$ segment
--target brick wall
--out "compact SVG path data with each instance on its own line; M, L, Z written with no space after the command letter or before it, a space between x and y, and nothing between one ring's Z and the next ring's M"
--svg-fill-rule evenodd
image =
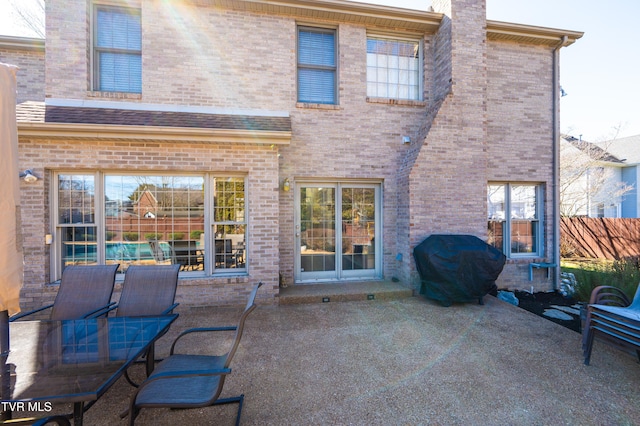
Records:
M366 91L366 66L365 57L367 32L365 28L353 25L341 24L338 29L340 59L339 64L339 106L330 108L309 108L299 105L291 111L294 136L290 145L281 148L281 178L289 177L293 184L302 180L320 179L349 181L356 180L382 183L383 219L383 276L388 279L398 275L396 256L398 193L404 189L398 180L398 166L408 147L401 142L404 135L415 138L422 123L424 112L424 102L394 104L367 102ZM281 195L281 267L286 283L293 283L294 244L294 195L292 191ZM428 50L430 38L426 37L425 44ZM293 75L290 84L295 87ZM363 60L352 60L359 57Z
M434 94L443 100L436 111L428 111L428 124L424 128L425 135L420 140L421 146L413 149L407 164L408 191L404 201L409 207L409 215L403 223L409 226L402 230L403 240L409 246L402 248L406 255L410 255L414 247L431 234L470 234L482 237L486 232L486 52L485 0L434 1L433 8L447 16L436 37ZM403 278L417 288L419 280L412 257L403 255Z
M3 47L0 41L0 62L15 65L19 67L17 74L17 103L21 103L27 101L40 101L44 100L45 92L45 75L44 48L34 48L28 47L24 48L18 47Z
M230 108L250 108L276 110L290 110L295 97L295 44L296 36L294 19L182 4L172 4L177 2L147 2L143 3L143 102L215 106ZM181 76L169 81L166 76Z
M548 47L538 47L505 42L489 42L488 49L487 124L487 180L495 182L523 182L544 184L545 257L537 260L550 262L552 258L552 173L553 134L552 107L552 49ZM546 270L534 270L534 282L528 282L529 260L508 260L498 282L498 287L511 288L529 288L532 284L540 291L551 290L553 281L546 279Z
M67 0L63 1L45 1L46 27L46 49L45 53L46 63L46 98L60 98L83 99L89 86L90 38L89 22L90 18L90 2L85 0Z
M412 248L431 233L470 233L486 239L486 184L493 180L539 182L547 184L545 222L550 236L551 124L551 50L505 42L486 42L485 0L434 0L433 7L446 15L437 34L424 37L424 102L387 102L366 98L366 28L354 23L313 21L338 29L338 106L313 106L296 104L296 18L227 10L185 2L141 1L143 36L143 94L115 96L115 100L208 107L289 111L294 131L290 145L274 147L177 143L43 140L21 141L21 158L37 171L98 167L111 170L146 168L150 170L236 171L249 174L252 261L248 278L182 280L178 300L212 304L241 296L250 280L267 279L270 298L277 294L278 271L288 285L294 282L294 195L297 183L314 180L373 182L382 184L383 218L383 277L397 277L413 285L417 284ZM91 13L87 0L47 1L47 97L79 99L112 98L110 94L91 92L89 24ZM24 188L30 202L30 261L49 264L42 240L48 229L48 179ZM500 279L508 285L521 283L528 273L527 263L510 263ZM46 268L32 267L26 297L35 297L48 276ZM165 160L146 158L145 152L166 152ZM278 189L287 177L293 190L285 192ZM403 145L401 136L410 136L412 144Z
M278 291L278 173L277 154L269 146L220 144L184 143L73 140L20 139L20 163L27 165L43 178L32 184L21 182L25 265L25 278L22 293L23 309L28 309L53 300L58 287L49 285L49 247L43 244L45 234L55 231L50 227L49 189L53 187L49 171L77 170L183 172L240 173L248 176L248 214L250 218L248 230L248 253L250 264L247 276L234 277L180 278L176 301L191 305L212 305L245 303L248 292L255 283L262 280L265 284L258 295L264 302L273 303ZM119 286L113 297L117 301Z

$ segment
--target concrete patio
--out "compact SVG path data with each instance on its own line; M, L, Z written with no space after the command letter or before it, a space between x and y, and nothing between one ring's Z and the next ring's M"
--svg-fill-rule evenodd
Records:
M580 335L568 329L487 295L484 305L460 304L446 308L421 297L407 297L394 300L357 301L273 306L260 306L248 319L244 336L222 396L245 394L242 425L417 425L421 424L464 425L555 425L559 424L606 425L637 424L640 420L640 367L634 357L596 341L590 367L583 365ZM233 425L236 405L185 410L142 410L137 425ZM192 326L235 324L241 308L209 308L205 309L183 309L171 332L158 343L159 357L168 353L168 344L178 332ZM122 378L85 416L86 425L109 425L126 424L117 415L126 408L132 389ZM190 352L208 351L221 343L217 341L190 340L184 348ZM142 366L135 366L134 377L142 378Z

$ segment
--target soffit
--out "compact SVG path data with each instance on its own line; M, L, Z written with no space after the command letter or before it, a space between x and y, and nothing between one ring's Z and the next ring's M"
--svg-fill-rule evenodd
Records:
M487 39L491 41L508 41L521 43L543 45L553 47L560 45L566 46L570 45L583 36L583 32L526 25L487 20ZM566 35L566 41L563 41Z
M406 9L388 6L376 5L337 0L182 0L189 3L234 10L277 15L290 16L300 20L342 22L401 31L409 31L423 33L435 33L439 28L443 15L439 13Z

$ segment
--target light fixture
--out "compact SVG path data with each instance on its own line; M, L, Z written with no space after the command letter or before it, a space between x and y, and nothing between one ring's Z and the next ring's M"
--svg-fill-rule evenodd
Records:
M288 192L290 189L290 183L289 178L285 178L283 184L283 191Z
M408 136L403 136L402 139L403 144L410 144L411 142L411 138Z
M25 182L30 183L36 182L39 178L33 173L31 169L26 169L25 171L20 173L19 175Z

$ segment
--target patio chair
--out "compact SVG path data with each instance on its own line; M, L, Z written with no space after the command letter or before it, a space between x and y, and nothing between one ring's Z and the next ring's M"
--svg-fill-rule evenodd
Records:
M110 311L115 310L115 317L134 317L168 315L180 304L174 303L177 286L180 265L130 265L126 272L119 301L116 305L94 314L93 317L108 315ZM153 344L146 353L145 358L155 358L155 347ZM138 386L125 370L125 379L134 387ZM152 366L147 363L146 368L147 377L152 373Z
M148 243L150 247L153 257L157 264L165 265L171 263L171 254L169 250L165 251L165 250L162 246L158 240L149 240Z
M170 265L130 265L126 272L119 301L115 308L117 317L150 316L165 315L171 313L179 304L174 303L180 265L174 264Z
M74 265L68 266L64 269L57 294L55 298L54 303L34 310L12 316L10 322L51 308L50 319L55 320L80 319L85 318L114 304L110 302L113 290L116 272L120 264L110 265Z
M226 376L231 373L230 363L238 347L243 333L245 320L256 307L254 301L258 290L262 283L258 283L252 291L237 326L188 329L180 334L172 344L169 357L159 364L152 374L136 391L131 398L129 409L121 414L121 419L129 415L129 424L134 425L135 419L142 408L196 408L222 404L239 403L235 425L239 426L244 395L227 398L220 398ZM217 331L235 331L235 336L228 352L223 355L207 355L181 354L175 353L176 344L183 336L194 333L216 332Z
M620 289L610 286L599 286L592 291L583 332L583 340L584 364L589 366L594 339L596 335L606 342L621 350L634 350L640 361L640 286L639 286L631 303L625 294Z
M171 262L180 265L182 271L192 270L193 271L204 269L204 262L203 247L199 247L197 241L191 240L180 240L178 241L170 241L169 243L171 251Z

